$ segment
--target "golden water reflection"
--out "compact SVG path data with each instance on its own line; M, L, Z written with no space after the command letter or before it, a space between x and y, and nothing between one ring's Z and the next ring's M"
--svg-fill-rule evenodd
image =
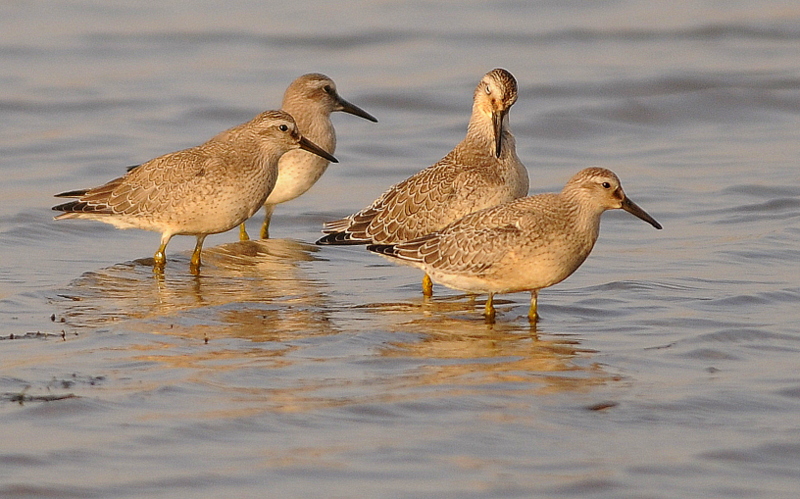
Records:
M615 379L592 360L593 351L583 348L576 338L538 330L524 319L516 320L506 312L505 320L488 326L480 316L481 301L464 296L443 296L430 299L411 297L406 301L345 306L330 297L333 288L302 263L316 261L317 246L287 240L234 242L205 250L205 266L198 277L189 274L181 257L160 276L153 274L148 261L122 264L82 275L63 293L66 324L76 328L112 328L162 335L151 340L120 346L134 360L143 362L141 375L153 384L136 388L157 390L164 385L188 383L206 392L213 403L198 415L192 405L175 409L207 418L239 417L264 411L296 413L328 408L379 407L386 410L423 399L527 393L544 394L568 391L586 391ZM255 343L217 341L226 338L243 338ZM192 339L188 349L180 338Z
M281 341L299 334L335 334L325 311L326 284L310 277L299 263L316 260L317 246L286 239L235 242L206 249L200 275L196 276L185 271L185 263L178 257L161 275L153 273L148 261L130 262L87 273L75 280L61 296L65 299L63 316L68 325L77 328L108 327L125 321L126 328L200 338L241 337L261 341Z
M576 338L537 331L527 324L507 323L488 325L482 322L438 315L420 318L418 313L414 319L395 323L394 331L377 330L364 340L369 345L354 345L354 351L341 351L341 336L309 338L307 330L302 341L295 341L289 332L279 333L267 342L246 346L209 343L209 348L179 349L149 345L134 354L136 360L154 362L152 369L179 370L185 378L148 376L169 383L187 383L207 389L214 402L197 414L192 406L181 409L197 417L213 419L236 418L266 412L303 413L344 407L355 413L380 411L390 415L396 411L425 410L429 405L416 405L420 401L459 399L467 402L503 396L510 410L518 397L532 394L538 396L568 392L587 393L600 386L620 380L618 376L605 372L599 364L592 361L593 351L582 347ZM513 417L490 411L484 417Z
M508 322L489 325L480 320L457 318L436 314L431 316L402 323L395 330L399 332L414 333L418 338L408 341L396 341L386 346L381 353L384 357L398 357L436 360L420 369L415 382L420 385L458 385L462 387L504 383L516 384L516 388L526 388L520 384L532 383L531 388L538 392L551 392L584 390L615 379L590 359L594 351L580 347L580 342L572 338L539 333L535 325L519 322Z

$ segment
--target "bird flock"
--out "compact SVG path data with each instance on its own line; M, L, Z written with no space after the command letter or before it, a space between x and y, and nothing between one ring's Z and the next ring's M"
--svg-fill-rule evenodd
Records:
M597 240L602 212L621 208L661 230L661 225L626 195L617 176L608 169L593 167L574 173L561 192L528 196L529 180L527 169L517 156L515 141L509 125L509 111L518 98L517 82L510 72L497 68L485 74L476 87L466 136L441 160L389 188L367 207L342 219L324 223L318 245L365 245L368 250L398 263L414 266L423 271L422 295L432 296L434 282L472 294L488 294L483 317L490 323L495 321L494 294L526 291L532 293L528 319L534 324L539 318L537 303L539 290L565 280L585 261ZM52 208L62 213L54 219L92 219L123 229L136 228L161 232L161 241L152 261L155 273L164 273L167 244L174 235L194 235L197 241L189 266L192 274L200 274L202 245L208 235L240 227L239 239L249 239L243 223L264 207L266 213L259 237L268 238L271 217L276 206L306 193L335 159L336 135L330 117L333 112L345 112L376 123L377 118L339 96L335 83L325 75L311 72L292 81L284 95L280 111L266 111L247 122L224 131L201 145L157 157L98 187L63 192L55 196L75 199Z

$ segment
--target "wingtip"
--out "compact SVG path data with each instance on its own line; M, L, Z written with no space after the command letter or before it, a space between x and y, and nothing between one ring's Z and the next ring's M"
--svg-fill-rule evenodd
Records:
M349 233L345 232L335 232L327 234L314 243L318 245L362 245L369 244L373 241L353 239Z
M51 207L51 210L63 212L63 214L56 217L56 219L61 218L72 218L65 215L79 214L109 215L113 213L107 206L101 205L93 205L80 200L76 200Z
M395 249L395 244L370 244L365 248L369 251L379 254L387 256L396 256Z
M342 232L336 232L327 234L319 239L314 243L317 245L337 245L346 244L346 234Z
M60 193L54 194L54 197L65 198L75 198L80 197L84 195L88 192L88 189L77 189L79 190L65 191Z
M333 244L329 241L332 235L330 234L329 234L324 236L316 241L315 242L316 245L328 245Z
M72 207L73 207L80 201L72 201L66 203L60 204L52 207L51 210L55 211L66 212L64 213L73 212Z

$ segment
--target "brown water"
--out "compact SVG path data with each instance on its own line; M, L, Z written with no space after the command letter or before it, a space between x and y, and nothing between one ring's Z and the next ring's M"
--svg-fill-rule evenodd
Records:
M159 497L505 497L743 497L796 498L800 483L800 7L793 2L765 1L731 2L226 2L5 2L0 7L0 415L0 497ZM490 328L479 317L483 302L440 287L430 302L420 296L420 274L356 248L313 247L322 223L358 210L393 183L436 161L463 137L476 82L494 66L509 69L520 82L520 98L510 114L520 156L530 169L532 192L556 191L578 169L597 164L618 173L629 195L665 226L660 232L623 212L607 213L596 249L578 273L540 295L541 323L532 331L526 320L527 294L501 296L498 323ZM277 208L270 241L238 243L235 231L210 237L202 276L187 273L193 238L175 238L164 278L156 278L148 265L159 236L85 221L52 222L55 192L100 184L150 157L193 145L278 103L284 89L294 77L313 70L331 75L343 96L378 117L378 125L337 114L339 161L306 196ZM248 224L256 234L260 215Z

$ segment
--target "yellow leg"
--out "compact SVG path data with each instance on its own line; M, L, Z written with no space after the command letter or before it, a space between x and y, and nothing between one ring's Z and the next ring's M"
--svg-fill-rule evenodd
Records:
M167 245L172 236L170 235L164 234L161 239L161 243L158 249L155 253L153 258L154 260L154 266L153 271L157 273L163 273L166 261L166 257L165 253Z
M199 274L199 270L201 265L201 253L204 240L206 236L205 234L197 236L197 242L191 258L190 267L190 272L195 275Z
M270 204L264 204L265 212L265 216L264 221L262 225L260 235L261 239L269 239L269 228L271 221L271 217L273 213L274 209L276 205Z
M246 226L244 222L240 224L239 229L239 240L242 241L247 241L250 239L248 234L246 230Z
M422 285L423 295L426 297L431 297L433 294L433 284L431 279L427 273L423 277Z
M531 303L528 315L529 321L532 323L536 323L539 318L537 307L538 301L538 292L539 291L535 290L531 292Z
M161 244L159 248L154 255L154 266L163 267L166 262L165 251L167 245Z
M492 324L495 322L496 311L493 305L493 293L490 293L488 296L485 307L485 311L484 313L486 322Z

